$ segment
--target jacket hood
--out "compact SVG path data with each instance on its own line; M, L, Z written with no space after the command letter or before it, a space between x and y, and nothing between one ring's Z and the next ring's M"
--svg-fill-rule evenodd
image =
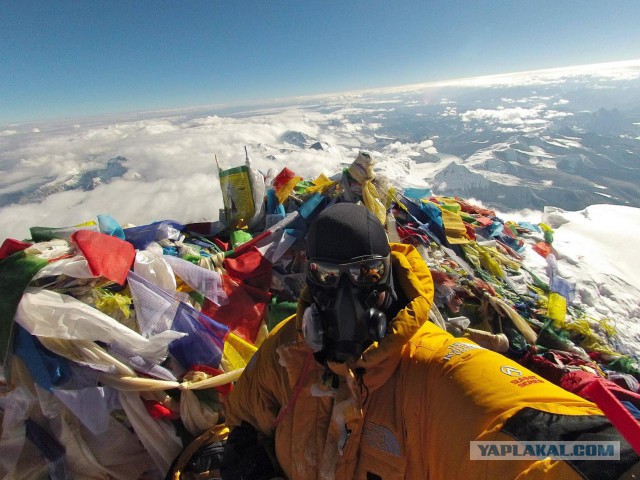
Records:
M398 366L404 347L422 324L428 321L428 316L433 300L433 284L430 271L418 251L411 245L391 243L391 251L396 289L401 289L408 302L388 324L386 335L382 340L371 345L363 354L361 358L352 364L340 364L329 361L329 368L337 374L343 376L347 375L349 370L354 371L364 369L364 380L369 391L373 391L388 380ZM302 334L302 319L305 309L311 305L311 298L308 290L305 286L298 301L296 317L296 328L298 332L299 339L304 342Z

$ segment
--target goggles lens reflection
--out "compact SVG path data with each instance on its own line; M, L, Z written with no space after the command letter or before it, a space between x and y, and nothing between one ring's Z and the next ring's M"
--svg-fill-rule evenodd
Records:
M387 280L390 262L390 257L380 257L368 258L341 264L319 261L307 261L307 279L320 286L326 287L337 286L342 275L346 274L352 283L359 286L371 286Z

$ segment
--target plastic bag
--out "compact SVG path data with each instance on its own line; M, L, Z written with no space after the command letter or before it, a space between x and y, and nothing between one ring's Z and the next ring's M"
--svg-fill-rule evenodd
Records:
M185 335L178 332L166 331L148 339L119 323L112 318L70 296L46 290L28 288L23 295L15 316L15 321L21 325L32 335L77 340L99 341L109 343L114 342L155 363L160 363L167 357L167 347L170 342Z
M225 218L225 222L231 230L239 228L246 227L255 214L255 205L252 188L250 170L248 166L245 165L224 170L219 170L219 180L222 192Z
M150 250L140 250L136 252L134 267L134 272L146 280L168 291L175 291L177 287L174 271L166 260L161 256Z

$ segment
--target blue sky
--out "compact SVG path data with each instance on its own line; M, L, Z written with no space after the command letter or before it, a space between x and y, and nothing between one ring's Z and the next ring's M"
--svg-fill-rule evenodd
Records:
M306 0L297 2L277 0L243 1L219 0L170 2L163 0L55 1L3 0L0 21L0 124L35 120L206 105L398 85L489 74L640 58L640 4L636 0L604 2L599 0L455 1Z

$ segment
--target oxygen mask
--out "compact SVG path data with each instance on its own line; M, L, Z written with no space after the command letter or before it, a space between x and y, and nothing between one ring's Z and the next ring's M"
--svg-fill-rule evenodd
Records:
M308 261L306 265L307 281L313 301L303 319L303 331L311 346L317 351L324 350L327 359L341 363L357 360L371 343L381 340L386 333L387 319L382 309L388 296L391 262L388 256L368 256L343 263L315 260Z

